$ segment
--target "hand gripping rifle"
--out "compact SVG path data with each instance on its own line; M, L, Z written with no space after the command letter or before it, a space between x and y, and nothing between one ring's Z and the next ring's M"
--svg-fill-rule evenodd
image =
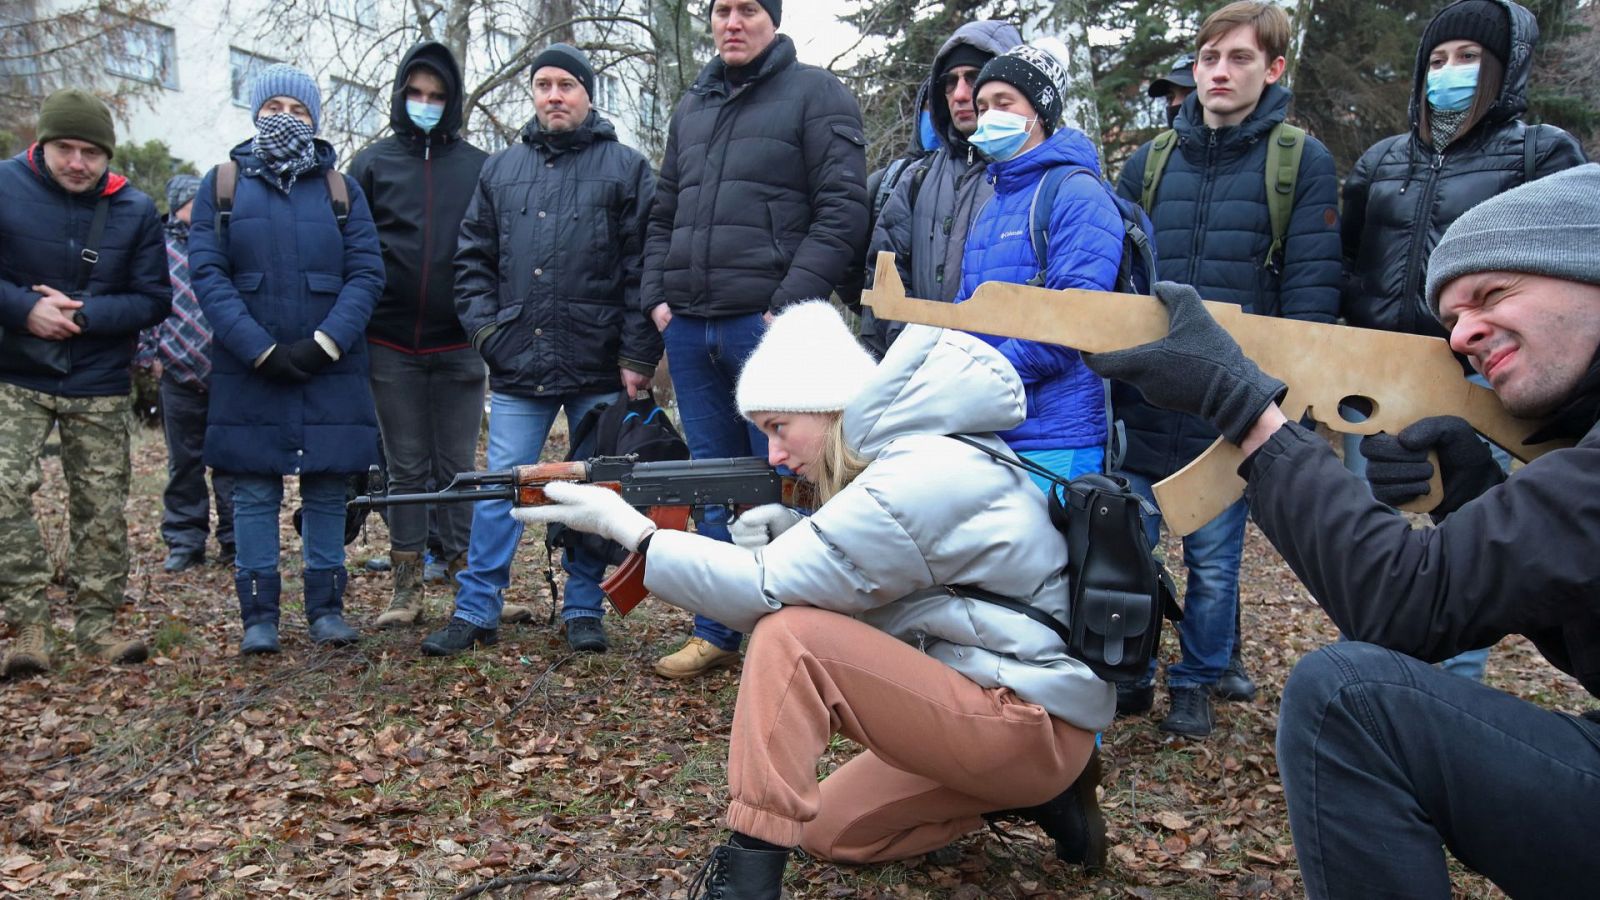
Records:
M1289 386L1281 408L1290 421L1307 414L1333 431L1351 434L1396 433L1421 418L1438 415L1459 415L1490 440L1525 462L1571 442L1523 443L1543 422L1513 417L1490 389L1466 381L1446 341L1438 338L1253 315L1232 303L1206 302L1207 311L1234 337L1247 357ZM879 253L873 287L861 297L877 318L1048 342L1092 353L1123 349L1162 338L1169 328L1165 309L1155 297L1080 290L1051 290L999 282L985 282L961 305L908 298L890 253ZM1236 473L1245 456L1240 448L1219 438L1206 452L1154 487L1164 518L1175 533L1186 536L1213 519L1243 494L1244 482ZM1435 475L1428 495L1403 507L1415 511L1431 510L1442 498L1437 457L1433 459ZM1340 407L1371 412L1359 422L1347 419Z
M458 473L444 489L433 493L389 494L386 489L350 500L350 506L369 508L401 505L509 500L515 506L536 506L548 503L543 486L556 481L590 484L613 490L663 528L686 530L693 510L711 506L725 506L740 510L773 502L808 510L818 505L814 487L796 476L782 475L758 457L673 461L639 462L631 455L594 458L586 461L546 463L519 466L502 471ZM643 582L644 558L633 552L600 584L619 613L625 616L648 594Z

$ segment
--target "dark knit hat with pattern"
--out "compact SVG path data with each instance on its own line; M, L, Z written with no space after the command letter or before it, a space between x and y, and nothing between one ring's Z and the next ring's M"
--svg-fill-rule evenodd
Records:
M1053 132L1060 124L1063 108L1061 89L1069 80L1067 71L1055 55L1033 44L1023 44L993 58L982 68L974 88L975 93L990 81L1000 81L1017 88L1027 99L1038 115L1046 133Z
M566 71L579 81L585 89L591 103L596 99L594 86L595 74L587 56L583 51L571 45L563 43L556 43L543 50L533 61L530 68L530 75L547 66L559 68Z
M45 100L38 115L36 137L41 144L60 139L74 139L89 142L105 150L108 156L114 155L116 139L111 113L106 104L94 95L82 90L69 88L56 91Z
M782 5L782 0L757 0L758 4L766 11L776 27L781 25ZM715 0L712 0L707 6L707 14L709 20L711 10L715 7Z
M1461 0L1440 11L1425 29L1422 41L1424 51L1430 51L1442 43L1452 40L1468 40L1479 44L1504 66L1510 54L1510 18L1504 6L1495 0Z

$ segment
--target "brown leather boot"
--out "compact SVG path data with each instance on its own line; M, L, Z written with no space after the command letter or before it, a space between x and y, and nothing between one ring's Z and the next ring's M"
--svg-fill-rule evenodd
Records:
M422 617L424 597L422 578L422 553L414 551L392 551L390 557L393 576L393 595L388 609L378 617L375 623L379 628L398 628L417 624Z
M47 673L51 666L50 643L47 625L41 624L22 625L11 647L0 664L0 677L11 678Z

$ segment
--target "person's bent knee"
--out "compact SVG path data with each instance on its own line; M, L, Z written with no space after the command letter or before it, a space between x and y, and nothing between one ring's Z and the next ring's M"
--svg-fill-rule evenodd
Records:
M751 647L758 641L765 643L781 635L791 636L801 643L809 646L808 638L821 633L825 634L830 628L837 628L841 614L812 607L800 606L786 606L777 611L762 617L751 634Z

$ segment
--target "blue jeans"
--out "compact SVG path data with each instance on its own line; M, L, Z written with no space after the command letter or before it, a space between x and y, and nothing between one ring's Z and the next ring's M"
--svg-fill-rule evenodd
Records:
M1600 856L1593 848L1593 812L1600 807L1600 723L1553 712L1367 642L1347 642L1327 646L1301 659L1284 687L1277 733L1277 754L1299 866L1308 898L1450 898L1451 891L1444 849L1515 897L1586 896L1600 881Z
M1177 626L1182 660L1167 669L1168 688L1214 685L1223 673L1238 642L1239 570L1249 509L1242 497L1198 530L1182 539L1184 561L1188 574L1183 602L1184 619ZM1154 504L1153 483L1145 477L1124 471L1132 486ZM1153 547L1159 543L1160 516L1146 518L1147 531ZM1152 659L1147 684L1154 681L1158 660Z
M508 500L491 500L474 503L466 568L459 572L454 614L480 628L497 629L504 601L502 592L509 585L511 563L525 526L509 515L513 504ZM492 470L537 463L550 428L558 411L564 409L570 431L593 406L617 401L620 391L549 398L524 398L491 391L487 456L487 466ZM565 585L562 619L603 616L599 583L604 574L604 562L572 550L565 551L563 565L569 576Z
M283 475L240 474L234 476L233 497L236 550L235 567L240 574L269 574L278 572L280 512L283 492ZM302 507L302 543L304 568L308 570L340 569L344 564L344 540L346 476L334 474L299 476Z
M767 441L759 430L740 415L734 400L734 389L743 364L767 329L761 313L711 319L675 314L663 335L686 441L695 460L767 455ZM743 635L711 619L696 614L693 634L724 650L737 651ZM696 526L699 533L720 541L729 541L727 508L710 506Z

